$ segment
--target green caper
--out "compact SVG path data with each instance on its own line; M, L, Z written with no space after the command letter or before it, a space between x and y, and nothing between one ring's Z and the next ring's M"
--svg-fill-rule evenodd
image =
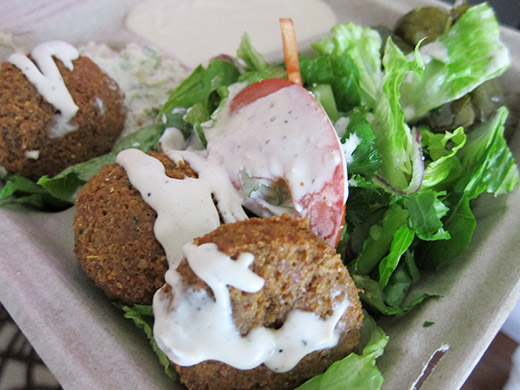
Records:
M468 4L464 4L453 8L451 11L451 15L454 23L470 8L472 7L472 6Z
M499 107L506 105L502 89L499 83L498 79L492 79L483 83L471 92L471 96L473 104L477 112L480 121L485 121L491 118L496 112Z
M466 95L461 98L449 103L443 105L437 109L429 112L426 122L433 132L442 132L448 130L453 130L461 126L467 129L475 122L476 116L470 95Z
M438 38L441 34L445 33L452 26L452 19L449 13L437 7L422 7L413 10L402 17L398 22L395 28L395 33L401 37L405 42L413 47L422 39L426 37L424 44L431 42Z
M401 37L396 34L391 30L385 26L378 25L378 26L373 27L379 34L381 38L382 42L381 49L381 57L384 53L385 44L388 38L391 37L394 44L405 53L410 53L414 48L404 41Z

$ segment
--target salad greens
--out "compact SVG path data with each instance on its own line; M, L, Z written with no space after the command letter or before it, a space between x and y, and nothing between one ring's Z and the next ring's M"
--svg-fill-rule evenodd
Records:
M410 53L405 53L389 38L384 42L375 30L349 23L333 27L329 37L313 44L314 55L300 57L303 84L316 95L333 121L342 143L356 142L355 150L347 155L350 190L344 233L337 248L361 292L360 296L367 310L375 316L400 314L433 297L425 293L418 296L411 294L424 269L435 269L453 260L469 247L476 222L470 202L483 193L503 194L517 187L519 182L518 169L504 137L504 126L508 111L502 106L486 119L469 127L432 128L421 120L429 111L466 95L480 85L504 72L509 65L509 57L498 36L498 24L489 6L482 4L457 15L457 21L436 39L424 45L420 41ZM374 329L372 341L362 351L332 365L327 372L305 383L299 389L380 388L382 380L374 361L383 351L387 338L380 329ZM271 67L254 48L246 34L238 51L238 81L249 83L284 73L279 65ZM175 92L165 106L164 112L177 107L180 94L190 94L187 81ZM213 59L204 74L199 68L194 74L199 78L211 77ZM202 132L211 132L212 121L204 123ZM211 93L208 89L200 101L204 104ZM220 79L215 82L219 89L226 89ZM218 95L224 101L228 96L220 91ZM213 116L206 110L205 121ZM222 105L221 101L212 105L216 108Z
M376 366L376 359L383 354L386 345L389 337L377 326L374 319L365 312L363 327L363 331L358 348L360 353L352 353L343 359L332 364L325 373L312 378L295 390L341 390L345 389L354 390L373 390L380 389L383 382L383 378Z
M125 312L124 317L133 320L136 326L142 329L146 335L152 347L158 358L160 363L164 368L166 375L175 380L176 376L176 373L170 361L162 350L158 346L153 336L153 325L154 321L153 308L151 305L135 305L131 306L119 306Z
M424 269L433 270L457 258L470 245L476 222L472 209L475 199L483 193L504 194L519 186L519 172L504 136L508 108L500 107L477 118L474 124L466 126L449 126L440 130L432 127L424 117L461 97L471 100L470 92L504 72L510 63L507 50L499 40L499 27L492 10L487 4L453 10L453 23L427 44L421 41L408 53L403 52L390 37L384 41L376 30L348 23L333 27L328 38L313 43L313 55L301 56L300 63L304 86L313 92L330 117L346 150L355 143L355 150L346 153L350 191L343 234L337 249L356 283L366 310L375 317L406 312L432 296L425 294L415 297L411 294ZM178 128L187 140L195 138L200 146L205 147L205 134L211 131L215 119L229 95L228 87L237 82L247 84L267 78L287 76L283 64L270 65L254 48L248 36L244 34L236 58L214 58L206 68L200 66L173 92L161 111L163 123L142 130L119 143L112 153L69 168L53 178L44 177L36 184L15 176L8 176L6 185L0 193L0 205L12 202L25 203L37 207L63 207L71 202L77 189L103 165L114 160L119 150L135 146L145 151L155 148L163 130L172 126ZM301 385L300 390L329 389L379 389L383 380L375 365L375 359L383 353L387 338L367 314L365 331L370 335L361 350L332 365L327 372ZM149 307L125 308L126 316L133 319L150 336L153 319Z

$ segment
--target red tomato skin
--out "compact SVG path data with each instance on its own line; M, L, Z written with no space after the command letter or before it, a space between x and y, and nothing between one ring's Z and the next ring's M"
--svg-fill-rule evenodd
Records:
M229 111L234 112L247 105L261 98L271 94L283 88L294 85L294 83L286 79L278 79L275 78L271 79L267 79L251 84L238 93L231 102Z

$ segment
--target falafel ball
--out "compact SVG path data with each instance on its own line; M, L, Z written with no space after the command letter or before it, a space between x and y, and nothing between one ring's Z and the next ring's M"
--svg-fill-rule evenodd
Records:
M158 214L143 200L138 190L132 186L124 168L116 163L105 166L83 186L76 201L76 210L74 218L75 254L84 271L106 294L109 298L119 300L127 304L151 304L154 292L164 284L164 275L168 267L165 252L155 237L153 227ZM182 179L186 176L197 177L196 173L187 163L177 165L164 154L151 151L150 155L160 160L165 167L166 175L173 178Z
M246 389L292 389L310 378L323 372L334 362L346 356L358 344L363 315L357 289L339 256L331 246L311 231L306 220L293 220L285 215L281 217L255 218L221 226L212 232L194 241L196 245L215 243L220 251L234 259L246 251L255 256L250 269L265 280L264 286L258 293L247 293L229 286L234 323L240 334L245 335L256 327L278 329L283 325L291 311L298 310L313 312L321 318L326 319L332 315L334 306L348 297L350 304L336 326L340 336L338 344L333 348L313 352L304 357L294 368L287 372L277 373L262 365L250 370L241 370L217 361L205 361L192 366L176 366L180 380L189 390ZM185 258L177 269L184 283L195 290L205 289L211 295L209 287L194 274ZM172 289L166 284L161 291L162 297L167 299L172 297Z
M85 56L80 56L73 62L73 71L67 69L59 59L55 61L72 98L79 109L70 122L77 129L57 138L49 138L49 130L54 124L60 112L40 95L36 88L16 66L8 62L1 63L0 72L0 164L9 172L35 180L44 175L53 176L69 166L109 152L123 129L126 116L126 109L124 105L124 95L115 81L108 76L93 62Z

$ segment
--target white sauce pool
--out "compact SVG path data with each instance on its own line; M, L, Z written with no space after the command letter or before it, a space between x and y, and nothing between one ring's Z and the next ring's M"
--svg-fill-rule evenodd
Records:
M319 37L337 23L336 15L327 3L317 0L182 0L145 0L134 7L127 16L126 27L131 31L144 38L186 65L193 68L202 63L206 63L210 57L222 54L235 55L243 33L247 31L256 49L265 54L267 60L282 59L279 17L291 17L294 21L299 43L302 47Z
M50 41L37 46L32 50L31 55L37 66L25 55L20 53L15 53L10 56L8 61L17 66L43 97L58 110L61 112L53 126L49 130L49 138L59 138L72 131L76 130L76 126L70 123L77 112L79 108L75 103L66 86L55 62L53 56L61 60L65 67L72 71L73 67L72 61L79 57L79 53L77 49L68 43L61 41Z
M263 364L275 372L285 372L291 369L307 354L314 351L335 346L340 336L335 331L336 325L349 305L348 298L339 304L328 319L322 320L312 312L296 311L291 312L283 326L277 330L261 327L255 328L245 336L240 335L233 322L231 305L228 285L249 293L260 291L265 281L248 268L255 258L249 253L243 253L235 260L220 252L215 244L211 243L199 246L189 243L184 246L184 253L193 271L208 284L213 292L214 298L203 291L195 291L182 283L182 278L176 270L170 269L166 274L166 281L174 291L169 294L160 289L154 296L154 336L159 346L173 362L180 365L189 366L208 360L218 360L239 369L251 369Z

